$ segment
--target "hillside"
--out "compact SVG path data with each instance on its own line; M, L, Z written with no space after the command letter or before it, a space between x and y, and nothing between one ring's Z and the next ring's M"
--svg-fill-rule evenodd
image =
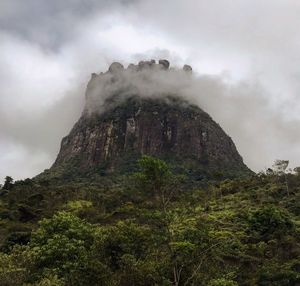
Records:
M287 172L288 161L278 160L274 170L269 169L264 173L255 174L245 165L232 140L205 111L183 98L179 90L172 89L176 79L191 76L192 70L189 65L180 70L171 70L167 60L141 62L126 69L119 63L113 63L107 72L93 75L87 87L85 106L81 116L70 132L62 141L58 156L51 167L35 177L14 182L8 175L0 191L0 286L168 286L257 286L300 286L300 168ZM162 80L170 82L170 86L161 86Z
M300 219L300 175L287 174L289 193L287 193L285 178L273 173L263 174L241 179L208 182L201 188L188 187L184 176L172 173L169 167L163 161L145 156L139 163L140 171L113 182L108 180L59 184L27 179L9 185L8 190L2 190L1 195L0 216L1 230L0 277L2 285L170 285L299 285L300 255L299 225Z

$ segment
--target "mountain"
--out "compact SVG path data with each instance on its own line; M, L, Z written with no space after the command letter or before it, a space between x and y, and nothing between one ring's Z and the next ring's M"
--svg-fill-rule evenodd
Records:
M139 77L153 80L153 75L161 77L173 72L169 69L169 62L161 59L157 65L154 60L141 62L137 65L130 65L126 70L120 63L113 63L105 74L93 74L86 91L86 105L81 117L72 129L69 135L62 139L60 151L54 164L47 173L68 177L75 172L76 176L94 172L102 174L125 173L134 170L138 158L142 155L149 155L161 158L170 163L176 168L185 169L187 173L200 180L204 177L213 175L232 176L251 173L240 156L232 140L208 114L198 107L188 102L178 93L171 94L154 90L152 95L145 94L144 89L139 87L140 81ZM177 76L186 76L192 72L191 66L184 65L183 71L175 71ZM153 88L148 82L147 88Z
M115 62L105 74L93 75L86 92L86 104L81 117L68 136L63 139L60 152L52 167L35 178L15 181L8 175L0 192L0 286L39 286L44 285L67 286L83 286L87 285L104 286L155 286L159 285L198 286L300 286L300 168L296 168L294 173L268 169L265 173L253 174L244 164L231 139L213 119L201 109L182 98L183 94L177 83L182 80L188 84L192 69L186 65L182 71L169 69L168 61L161 61L157 64L151 61L129 66L127 70Z

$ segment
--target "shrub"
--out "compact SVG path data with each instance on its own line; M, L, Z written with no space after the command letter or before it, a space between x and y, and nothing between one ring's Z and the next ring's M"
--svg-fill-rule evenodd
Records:
M267 206L253 212L249 214L248 220L250 228L249 231L254 231L259 234L262 238L269 239L273 236L283 236L294 228L294 225L288 214L282 210L274 206Z

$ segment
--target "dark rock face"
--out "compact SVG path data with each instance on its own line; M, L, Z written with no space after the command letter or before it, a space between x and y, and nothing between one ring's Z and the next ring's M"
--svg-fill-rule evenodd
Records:
M178 97L172 96L158 97L154 99L141 97L137 95L121 98L117 95L112 95L104 101L101 113L90 113L84 112L67 137L63 138L60 151L52 169L58 168L72 161L81 171L100 167L109 172L122 172L135 163L137 158L144 154L160 157L185 168L218 171L225 173L247 173L251 172L244 164L232 140L208 114L196 106L192 105ZM123 66L115 63L112 70L122 70ZM154 61L139 64L149 67Z
M225 133L218 124L213 121L209 115L197 107L188 105L180 100L172 98L168 101L155 99L156 100L132 97L116 106L108 106L108 110L100 115L82 116L76 124L69 135L62 140L60 151L54 166L61 164L75 158L80 158L78 162L79 166L84 169L101 165L106 166L109 171L117 170L121 161L130 154L135 158L143 154L189 162L194 166L200 165L211 167L215 170L226 168L233 169L248 170L237 151L233 141Z

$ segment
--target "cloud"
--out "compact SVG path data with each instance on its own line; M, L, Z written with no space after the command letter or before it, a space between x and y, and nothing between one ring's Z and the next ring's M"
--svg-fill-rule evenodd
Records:
M156 1L87 1L72 0L64 1L5 0L0 2L0 90L0 152L5 155L0 160L0 177L11 174L19 178L34 175L51 165L58 151L61 137L67 134L83 108L84 90L91 73L105 71L111 62L119 61L125 64L143 59L158 58L168 58L173 65L191 64L198 79L186 93L192 94L202 107L214 117L234 140L245 161L252 169L259 170L269 165L277 158L290 159L294 165L299 165L300 158L298 148L300 141L297 130L299 123L300 66L299 45L300 6L297 0L238 1L218 0Z
M33 176L33 170L43 170L45 167L45 162L51 160L51 156L49 156L48 152L43 152L39 150L35 151L34 153L23 146L19 144L14 141L6 140L0 140L0 150L2 150L1 155L0 174L2 175L1 182L2 184L2 181L6 175L10 175L14 178L25 178ZM9 174L6 170L10 170Z
M145 25L151 26L153 30L158 30L173 42L184 44L188 49L189 59L193 65L199 67L199 71L209 73L219 73L225 70L229 71L234 78L239 79L249 77L258 78L265 87L272 92L274 105L289 105L289 112L294 116L300 118L299 112L300 102L296 98L300 88L298 79L300 62L299 52L299 30L300 20L298 16L300 12L299 2L294 0L280 1L261 1L257 0L251 1L233 1L223 0L201 1L194 0L182 1L175 1L167 0L162 2L155 0L150 2L140 2L135 6L136 10L132 17L133 21L137 24L140 20L139 15L143 15ZM288 104L291 99L297 104L292 107Z
M125 5L128 5L135 0L116 0L112 1L100 0L91 0L87 1L75 0L64 0L66 1L54 0L50 1L46 0L37 1L33 0L21 1L23 0L2 0L0 4L0 27L4 30L17 35L25 39L38 44L47 50L59 50L63 45L77 37L77 32L76 28L80 25L81 21L84 21L88 18L96 16L100 17L114 9L119 10Z
M192 103L196 104L211 115L235 141L247 164L256 171L272 165L275 156L291 159L292 166L296 164L300 154L299 148L300 136L297 131L300 123L300 119L293 119L287 120L284 113L273 108L268 91L258 82L251 80L243 80L232 82L228 82L225 75L212 76L204 75L190 75L178 67L165 71L155 65L151 69L147 68L137 72L130 69L121 70L114 75L110 73L100 74L91 81L87 99L86 108L91 112L102 112L105 107L104 101L113 95L118 95L117 100L121 101L130 96L137 95L144 97L163 97L167 95L178 95ZM290 157L292 153L294 157Z

